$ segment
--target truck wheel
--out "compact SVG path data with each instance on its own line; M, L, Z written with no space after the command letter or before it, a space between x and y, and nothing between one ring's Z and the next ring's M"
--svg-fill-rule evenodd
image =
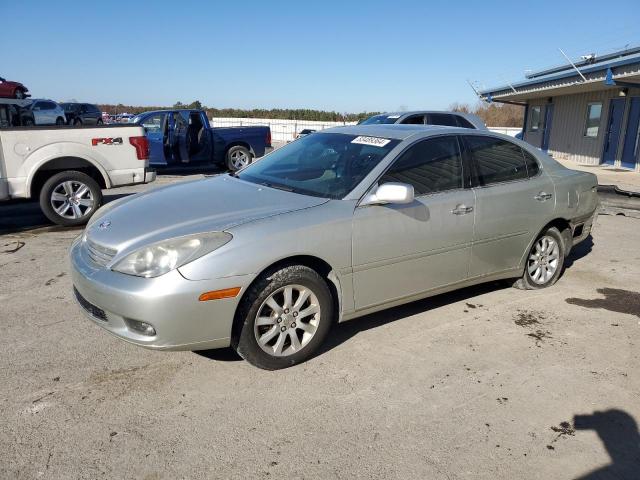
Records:
M251 163L253 157L250 151L246 147L237 145L233 147L228 150L226 158L226 162L227 166L230 171L236 171L241 169L245 167Z
M85 224L102 203L102 193L99 185L93 178L81 172L75 171L64 171L53 176L46 181L41 191L39 200L42 211L51 222L64 226L75 226Z

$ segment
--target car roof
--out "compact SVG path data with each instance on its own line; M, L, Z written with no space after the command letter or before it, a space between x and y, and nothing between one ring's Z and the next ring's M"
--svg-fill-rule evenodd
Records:
M332 133L380 137L403 140L420 133L437 133L449 131L469 133L470 129L455 127L432 125L393 124L392 124L379 124L375 125L356 125L335 127L315 132L319 134Z
M413 115L436 114L448 114L461 116L474 125L478 129L486 129L486 126L479 116L475 115L475 114L457 111L429 110L418 110L414 111L394 112L385 112L374 116L396 117L399 119L408 117Z

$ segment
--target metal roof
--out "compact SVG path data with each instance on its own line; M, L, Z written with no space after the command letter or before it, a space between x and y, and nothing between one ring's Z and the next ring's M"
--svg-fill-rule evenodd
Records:
M640 48L633 48L606 55L591 61L578 62L575 69L571 64L561 67L555 67L528 75L526 80L480 91L479 94L488 101L493 97L507 98L519 96L536 91L564 88L575 85L584 84L583 76L587 79L587 83L593 83L603 81L609 68L613 71L613 78L626 78L633 76L632 80L636 80L635 75L640 74Z

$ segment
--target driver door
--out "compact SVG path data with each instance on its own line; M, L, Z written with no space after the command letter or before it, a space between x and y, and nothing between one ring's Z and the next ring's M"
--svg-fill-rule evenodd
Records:
M165 146L167 130L166 120L167 118L167 113L156 113L147 117L141 122L141 126L145 129L146 136L149 142L150 152L150 157L149 164L152 166L166 166L167 162L165 156Z
M362 206L355 209L353 223L353 277L356 309L361 310L415 295L463 281L468 277L475 216L475 196L472 190L464 187L466 183L460 146L457 136L450 135L422 140L406 149L377 183L398 182L414 185L415 199L411 204Z

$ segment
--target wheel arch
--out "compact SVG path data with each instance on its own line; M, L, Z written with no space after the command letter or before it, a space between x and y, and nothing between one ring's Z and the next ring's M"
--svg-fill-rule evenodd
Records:
M231 333L232 337L239 335L242 325L242 319L239 319L237 314L244 298L254 285L261 278L265 275L275 272L287 266L296 265L300 265L308 267L315 271L325 280L333 298L336 324L342 315L342 289L340 279L336 271L328 262L321 258L313 255L300 254L286 257L276 261L265 267L260 272L247 287L239 300L234 317Z
M562 217L557 217L547 223L541 228L536 233L531 239L522 255L519 268L524 271L526 261L528 254L537 238L539 237L541 233L552 227L554 227L558 229L564 241L564 250L565 258L569 255L572 245L572 233L571 224L569 220Z
M36 198L39 194L42 187L49 177L63 171L79 171L88 175L97 181L98 185L102 188L110 188L110 183L109 178L105 171L98 165L91 161L85 158L69 156L59 157L47 160L41 163L33 172L29 178L27 188L30 198Z

